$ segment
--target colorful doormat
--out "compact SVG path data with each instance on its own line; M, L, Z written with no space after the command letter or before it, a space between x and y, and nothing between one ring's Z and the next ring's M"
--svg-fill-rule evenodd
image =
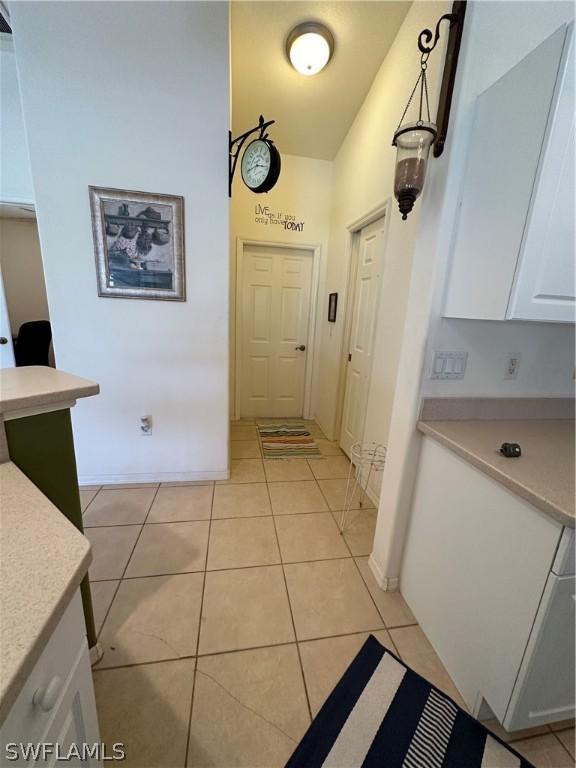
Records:
M258 425L263 454L264 458L305 458L322 457L317 445L303 424L293 423L289 424L281 423L272 424L268 423Z
M531 764L459 707L447 696L405 665L374 638L370 636L314 720L287 764L286 768L414 768L534 768Z

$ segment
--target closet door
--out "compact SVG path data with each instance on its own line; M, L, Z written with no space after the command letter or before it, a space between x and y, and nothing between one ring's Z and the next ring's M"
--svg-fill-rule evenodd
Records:
M384 217L361 230L359 234L358 261L356 277L345 394L343 410L340 444L345 453L349 456L353 444L363 439L373 355L374 337L378 306L380 279L384 262L385 236L385 221Z

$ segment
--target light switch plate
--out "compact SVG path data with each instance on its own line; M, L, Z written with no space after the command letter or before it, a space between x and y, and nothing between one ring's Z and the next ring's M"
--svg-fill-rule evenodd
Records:
M468 353L456 351L451 352L437 351L434 355L430 377L432 379L455 380L464 378L465 374Z
M507 355L504 373L504 380L512 380L517 378L519 368L521 360L521 353L510 353Z

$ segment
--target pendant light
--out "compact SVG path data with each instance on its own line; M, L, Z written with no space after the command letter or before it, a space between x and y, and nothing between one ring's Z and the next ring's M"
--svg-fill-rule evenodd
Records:
M395 172L394 191L403 220L406 220L423 188L430 149L437 134L437 127L430 119L430 114L427 81L426 74L428 54L423 53L421 60L421 70L418 78L395 133L392 144L397 148L396 168ZM418 121L402 124L418 87L420 87ZM425 103L427 120L423 121L423 109Z
M392 145L397 148L394 191L403 220L406 220L421 192L425 181L430 151L434 145L434 156L439 157L443 150L447 132L452 97L466 7L466 0L455 0L451 13L445 14L438 20L434 34L429 28L421 31L418 37L418 47L421 53L420 72L393 137ZM440 37L440 25L442 21L449 21L450 28L438 110L438 123L441 129L431 120L427 78L427 65L430 54L434 49ZM417 91L419 95L418 118L414 121L403 123Z

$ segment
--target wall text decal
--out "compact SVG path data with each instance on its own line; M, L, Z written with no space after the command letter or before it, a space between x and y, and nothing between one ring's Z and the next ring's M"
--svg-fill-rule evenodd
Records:
M281 226L284 230L302 232L306 223L303 221L296 221L296 216L292 214L272 211L269 206L263 206L260 204L255 204L255 223L266 225L270 225Z

